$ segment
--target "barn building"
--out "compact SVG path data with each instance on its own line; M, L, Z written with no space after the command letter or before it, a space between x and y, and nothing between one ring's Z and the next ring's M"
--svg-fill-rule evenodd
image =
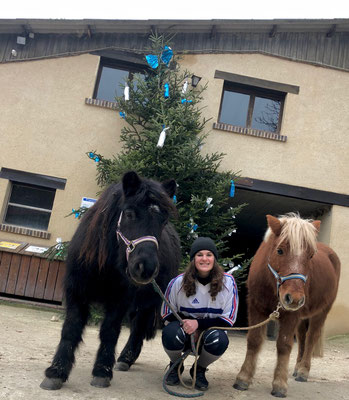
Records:
M246 202L250 204L239 216L237 233L231 245L251 256L261 240L266 227L265 214L277 215L296 210L304 217L322 220L319 239L334 248L343 263L338 297L326 323L326 335L349 333L349 292L345 289L349 283L349 135L349 19L313 20L69 20L5 19L0 22L0 130L1 134L0 183L0 296L57 303L62 300L60 284L64 269L64 263L48 261L39 257L41 250L56 243L56 239L69 240L76 229L77 220L65 217L72 209L95 199L98 191L95 164L85 156L87 151L95 150L109 158L120 151L119 136L123 121L119 116L114 98L115 92L125 77L144 68L150 32L175 33L172 45L175 52L182 54L181 65L201 79L200 84L209 84L205 95L203 115L211 120L207 127L209 134L202 152L225 152L222 168L240 172L241 176L232 205ZM273 107L271 122L258 118L264 107Z

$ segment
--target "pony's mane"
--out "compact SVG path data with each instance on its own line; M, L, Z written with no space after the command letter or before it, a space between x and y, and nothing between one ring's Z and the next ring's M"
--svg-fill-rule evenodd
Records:
M317 231L314 225L312 224L313 220L311 219L302 219L299 214L295 213L289 213L279 216L278 218L281 223L282 227L280 235L278 242L278 245L285 241L289 242L290 250L291 254L298 255L302 254L308 247L314 254L317 250L316 239L317 235ZM267 242L272 232L269 227L266 232L264 237L264 241Z

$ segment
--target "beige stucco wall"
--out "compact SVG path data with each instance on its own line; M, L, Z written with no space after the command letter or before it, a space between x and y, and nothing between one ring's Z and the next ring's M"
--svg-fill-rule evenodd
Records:
M330 217L332 222L331 224L330 239L330 245L337 253L341 261L341 273L337 298L326 322L325 329L325 335L328 336L339 334L349 333L349 293L348 289L349 279L349 253L348 249L349 231L349 208L345 207L333 206Z
M348 97L349 89L349 73L290 61L260 54L222 54L220 55L193 55L185 57L183 65L198 75L203 77L203 83L208 82L209 86L204 103L207 107L205 113L207 117L212 117L212 123L217 121L224 80L214 78L215 70L219 70L266 80L300 86L299 94L287 94L281 134L287 136L287 143L214 130L207 141L207 149L227 154L222 164L223 169L242 170L242 175L259 179L341 193L349 193L348 169L349 165L349 139L346 133L349 126Z
M58 236L65 240L69 240L77 225L77 221L72 217L64 218L72 209L79 207L83 196L95 198L98 188L95 181L96 173L95 163L86 156L85 152L95 150L108 157L120 150L118 136L120 129L121 119L116 111L85 105L85 97L92 97L100 57L89 55L82 56L16 63L0 65L0 85L2 92L0 100L0 131L1 143L0 166L20 170L68 179L65 190L57 190L48 231L51 233L51 241L0 232L0 237L31 242L36 244L47 245L54 242ZM0 206L4 203L8 181L0 178Z
M0 166L68 179L65 190L57 190L49 228L51 241L0 232L0 238L25 241L40 245L54 244L57 236L69 241L77 225L75 218L64 218L73 208L79 207L82 196L94 197L98 189L95 181L96 171L94 163L86 157L85 152L95 150L108 157L120 151L119 134L123 122L116 111L85 105L84 98L92 96L98 67L99 57L90 54L72 57L4 64L0 64L0 85L2 92L0 99L0 133L1 141ZM349 73L327 68L323 68L259 54L224 54L220 55L186 55L180 64L197 75L202 76L202 83L209 82L204 101L204 116L212 119L207 126L207 130L217 121L224 80L214 79L215 70L219 70L287 84L300 86L300 94L287 94L281 133L288 138L286 143L215 130L210 133L203 151L226 153L221 168L241 171L241 175L264 180L341 193L349 194L349 139L347 132L349 125L348 99L349 87ZM330 215L323 217L323 231L321 239L335 249L342 261L342 273L338 297L326 326L327 334L349 332L349 320L342 317L348 315L349 295L344 289L349 283L349 253L345 246L349 239L349 208L334 206ZM9 183L0 178L0 209L4 203Z

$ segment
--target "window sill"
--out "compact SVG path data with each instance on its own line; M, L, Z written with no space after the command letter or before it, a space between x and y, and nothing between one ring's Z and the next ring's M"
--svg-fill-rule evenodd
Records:
M287 140L287 136L285 136L274 133L261 130L254 129L237 126L221 123L213 123L213 129L226 131L234 133L246 135L256 137L273 140L284 142L288 141Z
M45 231L39 230L23 227L5 224L0 224L0 231L1 231L23 235L30 236L43 239L50 239L51 235L49 232Z
M100 107L113 110L117 110L118 109L117 104L116 102L112 102L110 101L97 99L89 98L85 98L85 104L89 105L94 106Z

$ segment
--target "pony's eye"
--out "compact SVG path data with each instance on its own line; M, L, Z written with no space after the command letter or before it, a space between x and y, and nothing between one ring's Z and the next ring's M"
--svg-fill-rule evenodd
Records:
M125 209L124 214L126 218L131 220L135 219L135 214L133 210L126 210Z
M283 254L283 250L280 248L278 248L277 251L278 254L281 255Z

